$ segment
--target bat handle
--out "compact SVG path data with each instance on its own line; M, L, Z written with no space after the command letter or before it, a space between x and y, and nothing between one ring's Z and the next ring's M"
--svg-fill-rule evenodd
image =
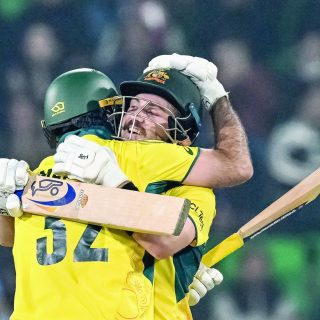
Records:
M9 214L6 208L6 198L3 198L1 202L0 200L0 215L9 216ZM19 198L21 201L22 195L24 190L23 189L21 190L17 190L13 193L16 194Z
M22 188L21 190L17 190L13 193L15 194L19 197L20 201L24 190Z

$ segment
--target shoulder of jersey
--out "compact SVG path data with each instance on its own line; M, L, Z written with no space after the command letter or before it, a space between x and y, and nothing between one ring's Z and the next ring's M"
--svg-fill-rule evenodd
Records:
M49 156L45 158L40 162L40 163L38 167L33 171L37 171L44 170L50 168L52 168L54 164L54 160L53 156Z

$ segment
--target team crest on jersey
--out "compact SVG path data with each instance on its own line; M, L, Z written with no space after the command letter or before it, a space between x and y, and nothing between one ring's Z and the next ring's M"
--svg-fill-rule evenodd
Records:
M170 78L168 74L165 70L154 70L150 72L144 77L144 80L151 81L149 80L155 81L162 84L166 84L164 83Z
M51 109L52 113L53 111L52 117L53 117L66 111L65 110L64 102L57 102Z

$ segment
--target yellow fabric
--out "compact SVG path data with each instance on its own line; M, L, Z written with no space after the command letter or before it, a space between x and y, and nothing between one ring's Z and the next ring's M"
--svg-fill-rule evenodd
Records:
M135 278L130 283L130 290L136 298L127 309L127 313L136 315L131 319L149 319L143 317L147 311L145 305L152 304L152 284L142 275L143 267L142 258L145 251L124 231L103 228L95 234L93 226L54 218L56 225L45 229L45 223L53 219L28 214L24 214L22 218L16 219L15 228L15 241L13 251L17 276L14 314L11 319L35 320L66 319L123 319L117 311L121 301L121 292L127 289L126 281L130 278ZM73 261L80 258L88 249L92 250L97 249L107 250L107 258L100 261ZM54 255L62 255L63 260L47 265L40 264L41 253L53 257L53 238L58 241ZM52 158L47 158L34 173L47 173L52 166ZM58 252L62 247L66 248L65 253ZM60 244L65 240L65 246ZM42 245L47 244L47 249Z
M193 319L188 301L187 289L192 281L193 277L197 270L202 256L202 248L189 246L181 252L175 255L175 258L170 258L155 262L155 269L154 285L155 293L155 320L176 320ZM193 200L189 216L193 221L196 228L197 236L197 246L203 245L207 240L210 229L215 213L215 199L212 190L206 188L181 186L170 190L166 194L186 197Z
M169 180L179 182L183 181L189 171L192 167L199 153L199 148L195 147L183 147L173 144L166 143L161 141L128 141L106 140L101 139L93 135L88 135L84 137L89 140L108 147L112 149L115 153L120 167L137 187L141 191L145 191L150 184L156 182Z
M60 219L46 218L28 214L24 214L22 218L15 219L15 242L13 251L17 275L14 313L10 320L93 319L141 319L155 319L154 300L161 296L154 297L152 278L145 276L146 268L144 263L145 251L124 231L110 229L102 227L95 228L89 225ZM141 191L145 191L151 184L166 181L180 182L186 177L199 153L199 148L185 148L161 142L126 142L102 140L94 136L86 136L88 139L110 147L116 154L120 167ZM197 229L197 245L206 241L210 223L213 217L215 204L211 189L193 187L177 187L166 193L191 199L194 205L190 211L190 215ZM51 156L42 161L40 165L33 173L53 177L51 169L54 162ZM80 261L88 251L100 250L92 261ZM174 273L174 268L169 258L163 262ZM169 292L174 296L174 285ZM108 254L104 259L101 251ZM196 249L189 246L190 250Z
M243 240L239 233L235 233L230 236L217 245L203 256L202 261L207 267L211 267L213 266L227 256L243 246L244 244Z
M193 222L196 229L196 236L197 234L196 242L192 244L199 246L203 244L207 241L211 225L216 212L215 211L216 204L215 201L215 197L211 189L201 187L191 186L178 186L180 187L173 188L169 190L164 194L179 197L186 198L191 200L191 204L189 213L189 217Z

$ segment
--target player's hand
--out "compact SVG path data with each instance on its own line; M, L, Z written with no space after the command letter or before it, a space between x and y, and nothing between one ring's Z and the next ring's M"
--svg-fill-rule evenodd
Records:
M216 269L212 268L208 268L203 264L201 262L199 268L190 286L189 306L195 306L200 300L200 299L204 297L208 291L213 289L215 286L220 284L223 280L223 274Z
M154 69L163 68L173 68L178 70L190 77L193 82L199 87L203 105L209 112L211 110L218 99L228 95L221 83L217 79L217 67L211 62L203 58L184 55L180 55L175 53L171 55L161 55L154 58L149 62L148 67L143 71L146 72Z
M22 190L28 182L29 176L28 170L29 166L26 162L22 160L20 161L13 159L0 158L0 212L3 214L9 213L8 214L13 217L20 217L23 213L21 209L21 203L19 197L13 193L17 190Z
M53 173L67 174L69 178L91 183L113 187L120 187L129 181L128 177L123 172L120 168L113 152L110 148L101 146L96 143L74 135L71 135L66 138L64 142L59 145L54 156L55 164L53 167Z

